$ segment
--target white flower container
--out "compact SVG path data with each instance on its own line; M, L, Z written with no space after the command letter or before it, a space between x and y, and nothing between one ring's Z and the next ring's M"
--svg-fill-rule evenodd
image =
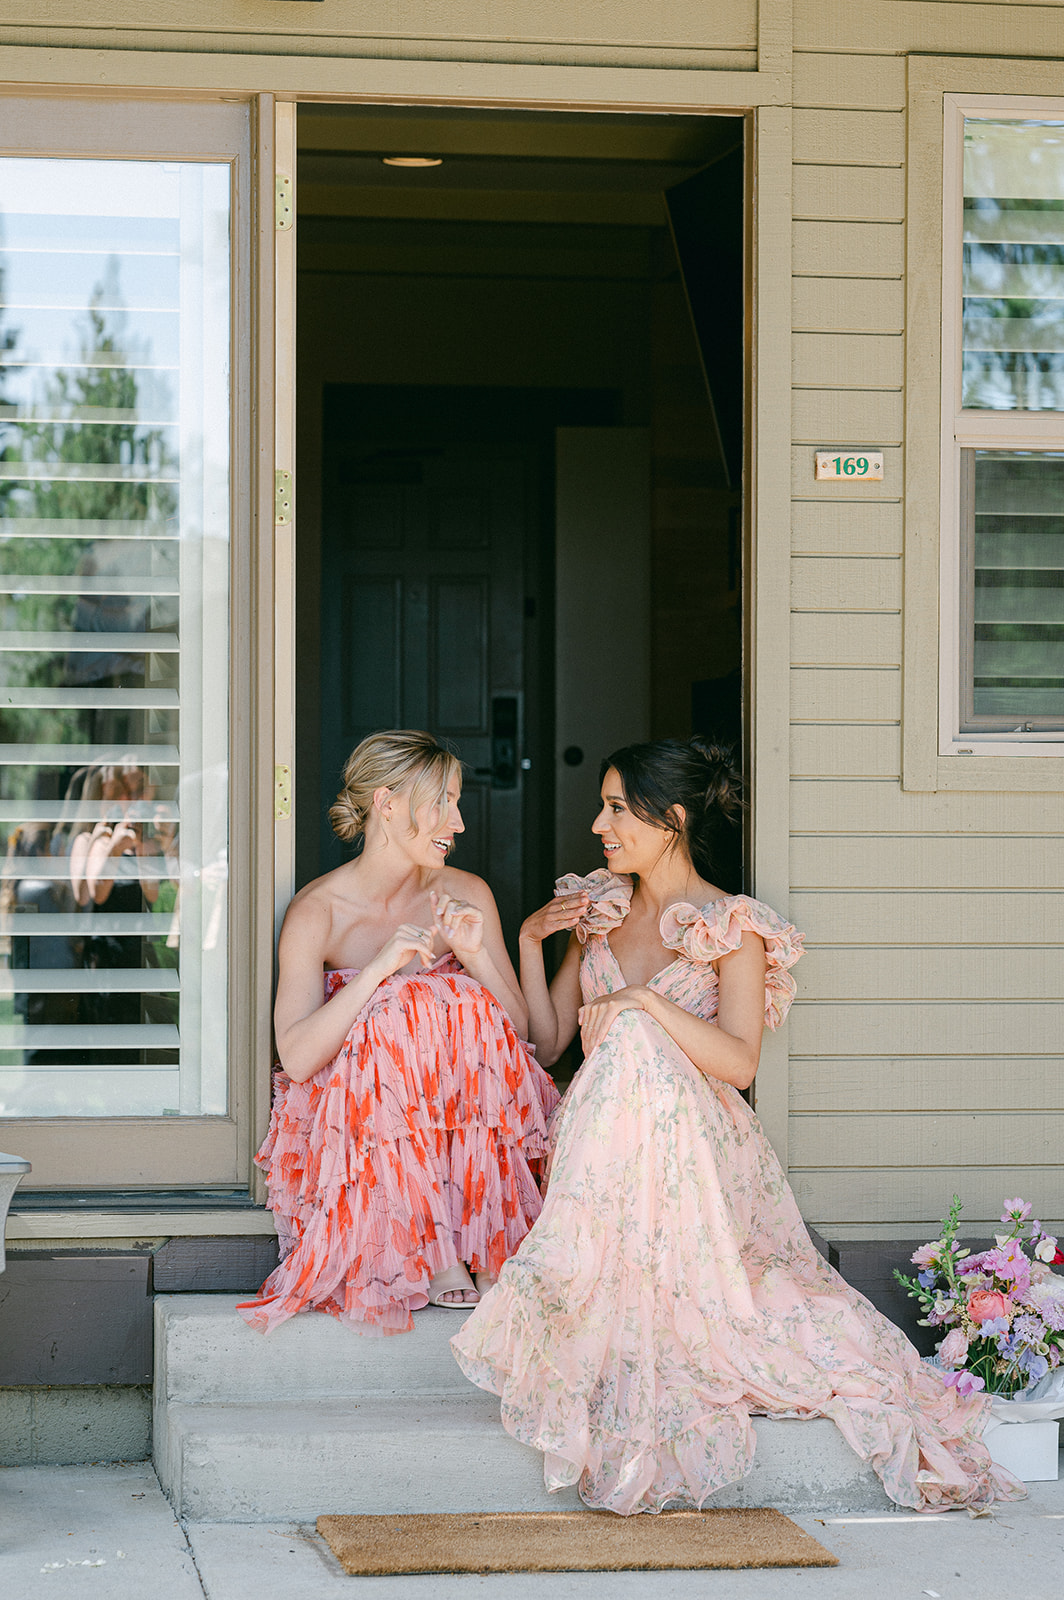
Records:
M984 1431L984 1441L993 1460L1025 1482L1056 1481L1059 1475L1059 1423L1056 1419L1005 1421L993 1416Z

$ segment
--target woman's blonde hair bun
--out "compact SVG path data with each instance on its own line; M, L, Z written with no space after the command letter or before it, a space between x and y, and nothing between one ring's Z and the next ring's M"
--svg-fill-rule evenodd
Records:
M434 802L442 811L446 809L448 788L453 780L461 780L461 763L458 757L430 734L419 730L390 730L375 733L362 740L346 761L343 771L343 786L328 813L332 829L343 842L354 842L363 836L374 793L383 787L396 792L412 781L409 799L411 833L416 831L416 811L428 801Z

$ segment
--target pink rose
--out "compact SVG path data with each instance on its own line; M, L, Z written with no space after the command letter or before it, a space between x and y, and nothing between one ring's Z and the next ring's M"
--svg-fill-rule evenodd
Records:
M993 1319L1011 1317L1014 1310L1012 1303L1000 1292L985 1290L977 1290L970 1295L967 1304L967 1312L972 1322L979 1323Z
M953 1368L962 1366L967 1357L969 1348L968 1342L960 1328L954 1328L945 1337L938 1349L938 1356L943 1366Z

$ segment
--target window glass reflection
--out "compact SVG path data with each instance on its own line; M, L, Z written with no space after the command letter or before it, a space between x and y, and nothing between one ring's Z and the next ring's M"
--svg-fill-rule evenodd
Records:
M0 909L0 1115L218 1115L226 1110L226 957L228 661L230 174L228 164L0 159L0 819L6 839Z

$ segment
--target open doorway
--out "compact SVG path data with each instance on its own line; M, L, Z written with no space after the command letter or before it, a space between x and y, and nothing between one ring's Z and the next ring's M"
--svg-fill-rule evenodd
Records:
M735 117L598 116L310 105L298 110L297 883L337 865L342 856L322 822L348 751L371 729L422 725L456 745L466 764L462 806L468 828L454 859L490 881L511 939L524 912L548 896L556 873L601 865L591 833L601 757L634 739L703 732L743 748L743 119ZM717 880L730 891L742 886L742 845L722 839ZM431 159L434 165L394 165L388 157Z

